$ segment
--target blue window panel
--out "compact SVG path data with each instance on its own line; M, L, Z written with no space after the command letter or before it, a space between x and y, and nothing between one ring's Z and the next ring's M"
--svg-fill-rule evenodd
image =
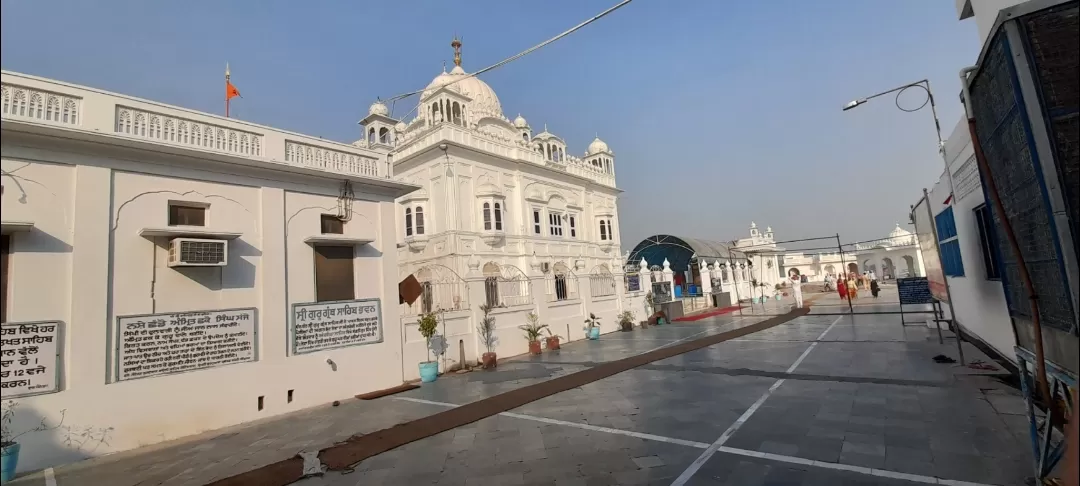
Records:
M954 240L946 242L940 244L940 248L944 273L948 276L952 276L957 277L965 275L961 253L958 240Z
M957 236L957 232L953 212L953 208L950 206L935 217L935 221L938 235L938 240L941 241Z

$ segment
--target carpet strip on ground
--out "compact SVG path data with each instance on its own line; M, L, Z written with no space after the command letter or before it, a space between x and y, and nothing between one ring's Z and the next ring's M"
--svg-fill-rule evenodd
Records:
M543 398L591 383L640 366L700 349L779 325L809 313L809 308L801 308L744 327L605 363L592 368L523 387L369 434L353 436L344 442L322 449L317 456L330 471L345 470L366 459L410 443L514 409ZM294 457L214 482L210 486L286 486L303 478L303 459Z

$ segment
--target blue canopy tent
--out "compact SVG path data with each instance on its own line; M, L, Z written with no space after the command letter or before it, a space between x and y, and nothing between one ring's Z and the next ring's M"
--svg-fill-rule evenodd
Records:
M665 259L669 261L672 272L681 273L687 271L692 260L703 260L707 263L717 259L724 263L736 257L732 249L732 245L727 243L668 235L655 235L642 240L630 253L627 262L628 268L635 268L643 258L650 267L662 265Z

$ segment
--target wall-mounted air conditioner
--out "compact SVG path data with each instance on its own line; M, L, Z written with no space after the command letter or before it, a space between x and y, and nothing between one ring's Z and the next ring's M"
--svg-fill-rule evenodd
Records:
M187 238L173 238L170 242L168 261L168 267L194 267L227 266L227 240Z

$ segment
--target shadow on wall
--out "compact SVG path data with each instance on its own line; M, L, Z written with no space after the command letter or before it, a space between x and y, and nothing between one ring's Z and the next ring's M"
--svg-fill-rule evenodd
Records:
M109 442L113 431L112 427L83 426L69 424L64 410L48 415L33 407L20 403L17 399L3 401L3 423L5 439L10 437L21 446L17 471L20 475L29 472L79 461L100 455L109 449Z
M72 246L60 239L48 233L36 228L34 228L24 236L26 243L18 245L18 251L22 253L70 253L72 250ZM15 244L19 244L18 239Z

